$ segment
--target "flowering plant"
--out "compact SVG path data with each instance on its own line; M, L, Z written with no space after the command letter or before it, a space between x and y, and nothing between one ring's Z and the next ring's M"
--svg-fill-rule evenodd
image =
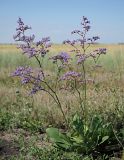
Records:
M83 115L86 117L87 113L86 103L87 93L87 84L90 80L87 77L86 73L86 69L85 64L88 59L93 59L93 60L96 66L101 54L106 54L106 48L100 48L93 50L88 50L90 46L96 44L96 41L100 39L100 37L96 36L91 37L93 38L88 38L87 35L91 27L90 25L90 21L85 17L83 15L83 18L81 22L81 30L75 30L71 32L71 34L75 34L79 36L79 38L75 40L71 41L70 40L66 40L62 43L69 45L73 48L70 52L74 54L75 54L75 56L77 68L80 68L80 72L76 72L73 70L72 72L72 70L64 74L62 77L63 80L73 80L74 82L74 86L75 90L78 94L78 95L80 106L82 110ZM84 91L84 95L83 93L82 91Z
M61 89L68 90L75 94L78 99L80 107L82 111L79 116L79 112L74 115L70 123L71 127L69 131L65 134L61 133L58 129L54 128L47 128L46 132L53 141L58 148L63 149L67 151L75 151L82 154L94 154L105 151L106 152L110 152L111 149L107 149L106 145L110 146L112 143L119 144L123 149L123 146L117 136L112 127L111 123L105 123L103 119L100 116L96 115L91 116L88 120L87 116L88 114L87 105L87 85L89 81L87 74L86 66L86 62L91 58L96 65L99 59L102 54L106 54L106 48L100 48L93 50L89 49L90 46L95 44L98 39L101 39L97 36L93 36L92 38L87 37L88 33L90 29L90 21L84 16L81 23L81 30L76 30L72 31L72 34L76 34L80 37L74 41L66 40L63 42L65 45L69 45L73 48L69 53L63 52L53 55L48 58L48 61L52 61L56 67L57 71L54 76L51 74L48 75L46 70L43 64L45 58L51 47L50 38L48 37L43 38L39 41L35 42L35 35L27 36L26 31L31 29L31 26L25 25L21 18L18 19L18 26L16 29L17 33L14 36L15 41L20 42L18 48L22 50L22 53L27 55L30 58L35 59L39 67L38 68L33 68L30 66L19 66L12 75L21 79L21 84L30 86L30 95L36 94L38 92L44 92L48 94L52 97L54 101L60 109L67 126L68 128L68 120L64 111L62 103L58 93L61 92ZM75 67L74 65L73 60L77 61Z
M50 95L59 107L62 113L66 123L68 123L67 119L64 112L60 99L57 93L62 87L62 83L65 84L65 80L66 81L68 85L64 88L70 88L74 90L78 95L80 106L82 110L82 113L86 115L86 104L87 82L88 80L86 76L85 62L90 58L94 58L93 59L96 64L101 54L106 54L106 50L105 48L101 48L88 52L87 52L89 47L95 43L99 38L98 36L95 36L91 38L87 38L87 34L89 31L91 27L90 26L90 21L85 17L83 17L81 24L82 30L76 30L72 31L72 34L77 34L80 38L72 41L68 40L67 40L62 43L70 45L74 48L70 52L76 55L72 58L71 56L71 55L65 52L62 52L49 58L50 62L52 60L53 62L56 66L58 71L56 73L56 77L55 83L54 85L49 83L49 79L52 79L52 76L48 76L44 67L43 66L43 60L49 51L50 47L51 47L50 38L48 37L43 38L39 41L34 43L35 37L34 35L28 36L26 35L26 31L31 29L31 27L27 25L26 26L20 17L17 22L18 23L18 27L16 29L17 33L14 36L15 41L21 42L21 44L17 47L22 50L23 54L25 54L30 58L34 58L37 62L39 66L39 69L33 69L29 66L18 67L13 74L13 76L19 77L21 80L22 84L30 85L31 89L30 94L35 94L39 91L43 91ZM73 66L73 62L72 60L73 58L76 59L76 70ZM80 71L77 69L80 68ZM61 83L61 85L57 84Z

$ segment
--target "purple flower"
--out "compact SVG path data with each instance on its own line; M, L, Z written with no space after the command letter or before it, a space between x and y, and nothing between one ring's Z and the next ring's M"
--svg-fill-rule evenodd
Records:
M71 40L67 40L63 41L63 44L68 44L72 46L74 46L77 41L78 40L69 41Z
M43 58L49 50L44 50L46 49L42 48L38 50L39 53Z
M24 25L24 24L21 18L19 17L18 21L16 22L20 25Z
M52 47L50 46L53 44L49 43L45 45L45 49L46 48Z
M33 94L34 94L39 91L44 89L42 88L41 83L42 82L44 78L43 77L43 73L41 71L37 71L35 70L36 73L34 74L36 74L33 78L34 82L33 80L33 86L30 93Z
M60 56L64 61L65 62L69 61L67 60L70 59L70 56L65 52L61 52L60 55Z
M29 67L25 66L27 67L19 66L12 75L13 76L19 76L30 75L32 73L32 69L33 68Z
M26 35L22 36L19 35L17 40L17 36L15 40L17 41L21 41L29 43L33 42L35 37L34 35L30 36L24 36ZM15 37L15 36L14 35L14 37Z
M29 78L31 77L26 77L24 76L23 78L23 75L21 80L22 84L24 84L29 83L31 79Z
M17 34L13 36L14 40L17 41L23 41L28 43L33 42L33 41L35 37L34 35L30 36L26 36L25 37L24 32L27 30L32 28L27 25L24 25L24 24L21 18L19 18L18 21L17 20L19 26L17 27L19 28L16 28L17 33L15 33Z
M85 25L90 24L90 22L87 17L83 16L82 23L80 24Z
M48 51L49 53L49 49L47 48L51 47L51 43L49 43L50 39L50 37L44 37L46 38L42 38L42 40L37 42L36 45L36 47L40 47L38 46L42 47L36 51L43 57L45 56Z
M77 41L78 40L73 40L73 42L72 40L70 44L73 46L74 46Z
M93 51L97 53L95 54L101 55L102 54L106 54L107 49L105 48L100 48Z
M24 24L21 18L19 18L18 21L18 25L19 25L17 29L16 28L17 33L13 36L14 40L17 41L24 42L24 44L21 44L19 48L18 46L18 48L22 49L23 53L28 55L29 58L33 57L37 55L41 55L43 57L45 56L47 52L49 52L48 48L51 47L51 44L49 43L50 39L50 37L48 37L42 38L42 40L38 42L34 43L35 35L30 36L26 36L25 33L25 32L27 29L31 29L32 28L27 25L24 25Z
M43 74L39 69L38 71L36 70L35 69L34 73L31 67L27 67L28 66L24 67L18 67L14 73L12 73L12 76L16 76L20 78L21 79L21 83L23 84L27 84L28 83L32 84L32 86L31 93L33 94L42 89L41 85L41 81L42 82L44 78L43 79Z
M30 94L33 95L31 94L35 94L39 91L44 89L40 86L36 85L35 84L31 90Z
M90 55L82 54L78 54L77 57L78 55L78 59L77 64L82 64L89 56Z
M63 44L70 44L71 41L70 40L67 40L63 41Z
M36 46L43 45L44 45L50 41L50 37L44 37L46 38L42 38L42 40L37 42L36 45Z
M83 22L88 21L87 17L83 16L83 21L85 21Z
M99 54L106 54L107 49L105 48L99 48Z
M77 39L77 40L81 45L85 43L86 41L86 39Z
M26 30L30 29L32 28L27 25L24 25L24 23L20 17L17 22L18 24L18 28L16 28L17 31L21 31L22 33Z
M83 19L81 23L82 27L82 30L75 30L70 33L74 34L75 34L75 33L79 35L81 38L80 38L76 40L70 41L71 40L66 40L62 43L64 44L68 44L74 47L74 49L76 52L77 54L77 49L78 51L76 43L80 43L78 44L82 47L80 48L84 48L85 46L84 43L85 43L91 44L93 40L94 41L95 41L99 38L97 36L92 38L87 39L86 37L86 33L88 32L91 27L89 24L90 24L90 20L89 22L87 18L83 16ZM87 41L92 41L90 43ZM84 50L86 49L82 49Z
M66 73L59 79L64 80L70 80L75 79L81 76L81 73L79 73L74 71L70 71Z
M89 38L86 40L91 42L88 42L88 44L94 44L96 40L97 42L97 40L101 38L97 36L93 36L95 37Z
M97 36L95 36L91 38L95 41L101 38Z
M31 80L32 69L33 68L29 67L25 66L27 67L19 67L14 71L16 72L12 73L12 76L17 76L21 78L22 85L23 84L25 84L30 82Z
M71 34L78 33L82 32L79 30L75 30L71 32Z
M33 57L33 56L37 55L37 50L33 47L31 47L23 44L18 47L21 48L24 54L27 54L29 58Z
M88 32L91 27L88 25L86 26L82 27Z
M21 32L19 30L16 34L16 35L13 36L14 40L17 40L15 39L20 38Z
M44 43L46 43L50 41L50 37L45 37L44 39L43 37L41 41Z
M37 50L36 52L35 48L30 48L25 51L25 52L29 57L30 58L36 55L37 54Z
M70 56L65 52L61 52L61 53L57 55L50 58L51 60L52 58L53 62L57 62L57 60L59 60L63 63L68 63L68 61L70 58Z
M88 32L90 28L91 28L89 24L90 24L90 21L86 18L88 17L83 16L83 20L82 20L81 24L83 27L85 31L83 32L87 31L85 32Z
M27 30L32 28L27 25L23 26L25 25L19 25L18 29L17 27L16 30L17 31L21 31L22 33Z
M90 55L92 58L96 58L96 53L95 52L91 52Z

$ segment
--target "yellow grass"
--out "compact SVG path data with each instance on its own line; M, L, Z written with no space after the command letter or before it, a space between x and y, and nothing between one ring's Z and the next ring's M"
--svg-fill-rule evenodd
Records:
M118 51L123 52L124 50L124 45L112 44L99 44L97 45L91 46L91 49L90 50L97 48L107 48L108 53L114 53ZM68 45L58 44L53 44L51 48L50 47L50 52L55 53L63 51L69 52L69 51L73 48ZM19 49L18 50L16 45L2 45L1 43L0 48L0 53L12 53L21 52Z
M93 49L103 47L103 48L107 48L107 54L102 56L100 60L100 63L102 63L103 67L101 70L96 73L95 78L97 84L100 85L98 88L93 88L95 87L91 85L88 89L87 96L88 94L88 105L91 107L90 110L95 109L100 111L101 112L105 112L110 110L115 109L116 106L114 104L117 99L121 105L123 102L121 93L123 93L124 77L124 45L111 45L99 44L101 45L96 45L90 48ZM26 88L21 86L19 82L16 80L13 81L11 77L9 76L12 71L13 71L15 67L14 62L18 67L19 63L16 64L15 61L22 58L21 51L17 49L15 45L0 45L0 55L2 66L1 64L0 73L0 101L1 105L4 105L9 102L11 104L16 101L14 100L18 97L16 97L16 93L15 93L18 88L24 97L26 96L27 90ZM56 108L55 104L49 96L45 94L38 93L38 94L33 97L35 111L38 110L38 114L41 114L42 110L46 109L49 113L53 113L56 120L60 112ZM59 92L59 94L62 104L64 107L64 111L68 114L72 113L77 109L79 104L77 99L76 99L75 95L68 92L65 93ZM63 51L69 52L72 48L70 46L66 45L61 45L55 44L50 48L50 53L53 54ZM113 94L112 89L116 89L116 95ZM24 58L24 63L28 61L28 58ZM58 122L61 118L62 120L62 115L58 117ZM16 55L20 55L19 57ZM18 59L15 58L18 57ZM97 89L98 91L95 90Z

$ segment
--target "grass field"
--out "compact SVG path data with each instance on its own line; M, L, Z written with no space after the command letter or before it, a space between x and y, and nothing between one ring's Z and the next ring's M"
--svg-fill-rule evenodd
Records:
M28 87L22 86L18 79L11 77L11 73L15 70L16 67L24 65L30 65L33 67L37 67L36 62L22 55L20 50L14 45L0 45L0 138L0 153L1 159L17 159L21 160L26 159L42 159L46 160L51 158L52 159L84 159L80 155L73 153L60 152L53 148L47 137L46 138L45 130L48 126L52 126L57 127L63 129L64 120L62 115L56 105L50 97L44 93L41 94L40 92L33 96L28 96ZM107 48L107 54L101 56L98 63L103 67L95 68L97 69L89 68L88 66L92 66L90 61L87 62L87 72L87 76L92 78L96 82L93 84L88 84L87 93L87 105L89 117L94 114L98 114L102 116L107 121L111 122L115 128L116 131L123 129L123 133L124 131L124 66L124 45L102 45L98 44L93 48L98 48L102 47ZM59 91L59 96L65 112L66 116L70 118L79 108L79 104L74 94L68 91L67 92ZM70 51L71 48L69 46L61 45L52 45L49 55L53 55L59 52L64 51ZM49 74L49 72L54 74L54 68L52 62L45 61L44 66ZM121 157L122 151L115 153L115 157ZM85 157L87 160L92 158L88 157ZM105 157L100 158L105 160Z

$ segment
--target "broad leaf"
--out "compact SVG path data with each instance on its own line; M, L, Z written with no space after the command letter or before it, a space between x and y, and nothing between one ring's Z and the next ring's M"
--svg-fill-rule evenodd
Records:
M69 149L70 145L71 145L71 141L70 141L69 137L68 137L65 135L59 132L60 131L56 128L49 128L45 130L47 131L46 132L50 138L56 145L65 149Z
M103 140L99 143L99 145L103 143L110 138L108 137L110 136L105 136L101 139Z

